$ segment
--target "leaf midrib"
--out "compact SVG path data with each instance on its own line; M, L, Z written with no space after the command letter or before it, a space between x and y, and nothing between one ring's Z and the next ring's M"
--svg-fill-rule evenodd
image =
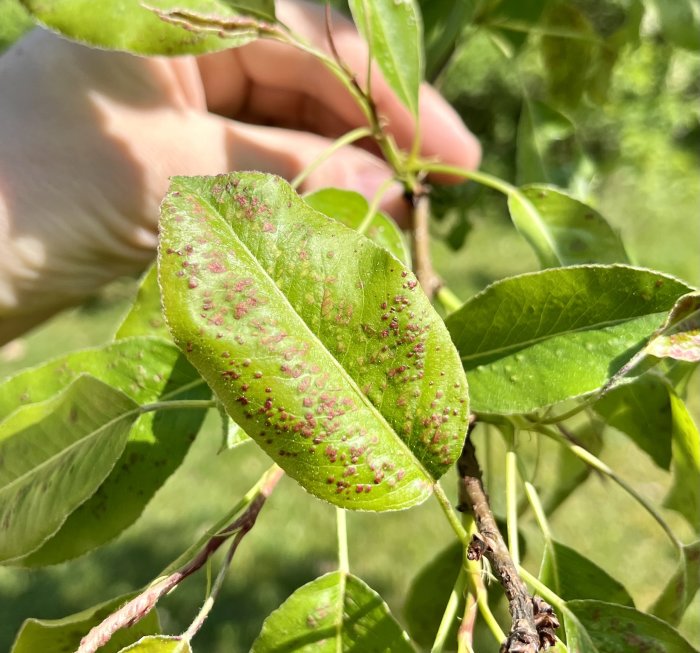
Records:
M199 192L197 196L204 203L217 219L221 220L259 271L272 285L275 291L292 313L297 317L312 340L316 342L327 355L355 394L360 397L365 406L378 418L380 423L394 436L394 440L409 454L419 470L432 485L436 481L408 445L399 436L384 416L361 390L355 380L341 364L318 335L313 332L303 317L293 306L285 294L275 281L267 272L233 228L229 221Z
M502 354L510 351L532 346L544 341L569 334L573 334L602 329L615 326L638 319L664 314L664 312L656 312L613 320L609 320L590 325L585 325L580 327L542 335L542 336L516 342L509 345L494 348L460 356L462 361L466 361L473 360L487 356L497 354Z

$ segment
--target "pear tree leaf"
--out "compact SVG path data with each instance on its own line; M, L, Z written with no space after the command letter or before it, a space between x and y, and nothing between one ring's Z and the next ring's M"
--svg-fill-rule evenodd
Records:
M10 653L51 653L61 651L74 651L78 649L81 640L91 629L99 624L122 605L137 594L131 593L110 600L70 616L53 620L28 619L24 621L17 635ZM99 649L100 653L116 653L144 636L161 632L157 611L153 609L142 619L131 626L115 631L107 643Z
M695 363L700 361L700 293L695 292L681 297L672 310L666 322L656 335L650 341L645 350L648 355L663 358L671 358L677 360Z
M666 0L648 0L655 8L659 17L662 33L665 39L676 46L693 51L700 51L700 2L696 0L674 0L670 2Z
M464 548L459 541L455 541L445 548L416 575L409 586L404 605L404 615L410 636L420 647L431 648L443 616L444 610L463 564ZM458 625L456 621L446 639L449 642L456 642ZM463 614L463 603L462 608L458 610L458 614Z
M32 552L57 531L70 513L92 496L113 468L125 446L131 426L138 416L138 405L123 393L90 376L84 375L79 377L63 392L50 400L21 407L0 423L0 550L0 561L10 561Z
M601 388L642 349L646 341L664 321L677 299L688 291L686 285L674 278L657 272L621 265L605 266L594 265L553 269L521 275L496 282L469 300L445 320L462 359L469 382L473 410L478 412L508 414L530 412L568 399L585 395Z
M431 492L435 481L448 469L460 453L469 414L466 383L458 356L443 323L409 271L392 255L363 236L310 208L282 179L260 173L236 173L210 178L175 178L161 209L159 275L166 318L176 342L213 388L233 419L293 478L314 495L347 508L375 510L402 509L423 501Z
M695 532L700 532L700 433L685 403L674 393L670 394L673 423L672 448L672 464L673 484L664 501L664 506L678 512L685 517Z
M358 230L369 210L369 205L366 199L357 192L333 188L325 188L306 195L304 199L311 207L353 229ZM368 238L391 253L405 265L410 268L411 257L404 238L400 230L394 221L382 212L376 212L372 218L364 233Z
M115 339L139 336L156 336L170 341L170 334L163 318L160 297L160 290L158 286L157 269L154 263L142 277L135 301L116 332Z
M675 626L679 624L688 607L700 588L700 541L696 541L683 547L681 560L677 570L669 580L661 594L650 609L652 614Z
M569 547L550 539L545 544L540 576L540 580L562 598L566 600L581 599L590 599L605 600L610 603L634 607L634 602L624 586L591 561Z
M70 39L93 46L130 52L143 55L169 55L198 54L240 46L257 38L259 32L253 25L221 35L198 31L187 30L164 21L139 0L26 0L22 3L38 22ZM239 19L251 15L253 8L258 16L268 14L271 0L243 0L239 2L229 2L225 0L151 0L149 4L159 3L159 11L164 13L175 8L181 12L199 12L206 15L213 14L229 20Z
M371 56L378 64L388 84L403 104L410 110L414 117L418 117L418 98L420 84L423 78L424 58L422 43L422 19L414 0L349 0L349 6L357 28L369 45Z
M530 202L539 216L537 228L546 232L548 242L559 265L568 266L590 263L627 263L628 259L620 237L597 211L568 195L562 191L546 185L534 184L521 188L522 195ZM532 242L538 240L530 233L533 227L529 222L525 213L523 204L519 197L511 195L509 199L509 208L516 227ZM549 256L535 248L544 264L550 263Z
M118 653L192 653L192 649L189 642L178 637L156 635L158 636L146 636L131 645L121 649Z
M202 423L206 411L198 408L146 413L140 416L131 428L124 451L108 477L95 494L70 515L59 531L37 551L19 563L26 566L53 564L78 556L112 539L136 520L155 493L181 463ZM199 375L173 344L157 338L140 337L124 339L101 347L74 352L18 374L0 384L0 415L7 414L15 407L45 401L59 393L82 374L88 374L123 392L138 404L171 399L209 399L211 392Z
M671 626L655 617L638 611L634 608L596 600L574 600L566 603L566 610L564 614L568 650L573 653L627 653L633 651L647 651L651 653L699 653L696 649Z
M594 410L605 419L606 423L629 436L637 445L650 456L657 466L663 469L669 469L671 461L673 419L668 384L661 378L653 374L646 374L635 379L631 382L622 384L603 395L593 406Z
M335 653L355 651L372 652L415 653L406 635L390 613L388 607L377 593L355 576L336 571L316 579L298 589L276 610L265 620L260 634L253 644L251 653L314 651L318 653Z

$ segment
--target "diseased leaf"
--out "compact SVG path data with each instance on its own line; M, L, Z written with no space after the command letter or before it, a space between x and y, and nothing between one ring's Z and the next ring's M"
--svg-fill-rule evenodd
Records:
M258 173L238 173L211 178L175 178L162 206L159 272L166 317L176 341L211 385L232 417L290 475L312 494L347 508L377 510L406 508L426 499L435 480L447 470L460 453L468 418L466 383L459 360L444 325L410 273L393 256L364 237L308 207L282 179Z
M122 649L119 653L192 653L192 649L188 641L176 637L164 636L147 636L132 645Z
M368 43L372 57L378 64L388 84L403 104L410 110L414 117L418 117L418 97L420 84L423 78L424 59L422 43L422 23L419 11L414 0L349 0L349 6L358 29Z
M692 417L682 399L672 392L670 396L673 422L672 449L672 462L673 484L664 501L664 506L677 511L684 516L695 531L700 533L700 433Z
M672 427L673 423L668 384L657 375L647 374L613 389L607 393L593 405L594 410L605 419L607 423L630 437L641 449L647 453L660 468L669 470L671 458Z
M0 424L0 561L9 561L24 556L37 548L50 536L57 531L68 515L93 494L109 473L124 449L131 425L138 416L137 405L123 393L90 376L80 376L62 393L53 399L19 408Z
M544 553L540 573L540 580L564 600L583 599L592 599L605 600L610 603L634 607L634 602L624 586L591 561L570 548L558 542L551 540L545 543Z
M181 463L204 418L205 410L182 409L142 414L131 428L126 446L118 462L97 493L70 515L59 531L38 550L19 564L27 566L53 564L77 556L110 540L136 520L155 493ZM127 338L106 346L71 353L32 369L24 371L0 384L0 415L6 414L15 407L45 401L61 391L82 374L88 374L123 392L140 405L166 399L208 399L212 394L202 379L173 344L154 338Z
M304 199L311 207L353 229L358 230L369 210L369 205L366 199L358 193L351 191L333 188L326 188L304 196ZM405 265L410 267L411 257L401 231L393 220L381 212L376 212L366 229L362 232L371 240L391 253Z
M645 349L647 355L690 362L700 362L700 293L695 292L682 297L673 308L666 322L660 330L651 340Z
M93 0L22 0L25 6L34 18L49 28L69 38L89 45L147 55L199 54L239 46L257 38L257 30L250 28L222 36L201 31L193 31L165 22L138 0L113 0L97 2ZM175 7L182 11L198 11L228 18L249 14L238 6L225 0L160 0L160 11ZM262 8L272 4L267 0L246 2L242 4Z
M10 653L39 653L70 652L78 650L81 638L136 594L121 596L62 619L51 620L29 619L25 620L17 635ZM115 653L144 636L161 632L157 611L153 610L142 619L130 627L118 630L111 636L110 641L99 649L99 653Z
M571 398L581 396L599 389L643 347L646 340L661 324L679 296L687 292L687 286L674 278L652 271L619 265L615 266L583 266L554 269L510 278L495 283L471 299L445 320L461 356L469 380L473 411L507 414L529 412Z
M158 286L157 268L154 263L142 277L136 299L122 322L115 335L115 339L139 336L156 336L170 341L170 334L163 318L160 297L160 290Z
M675 626L679 624L688 607L693 600L700 587L700 540L683 547L681 560L678 569L670 579L663 591L650 610L652 614Z
M599 213L590 207L559 190L545 185L531 185L522 188L521 192L529 201L538 213L540 218L536 228L546 233L548 242L559 264L565 266L590 263L627 263L627 256L619 236ZM532 242L537 242L537 238L530 233L532 227L523 211L523 204L516 197L510 196L509 207L515 226ZM549 263L549 255L534 247L544 264Z
M455 541L444 549L415 576L409 587L404 606L404 615L410 636L420 647L431 648L443 616L444 610L463 564L464 548L460 541ZM456 620L445 641L456 642L458 624ZM463 604L457 613L462 614L464 609Z
M573 614L575 619L565 614L568 650L572 653L627 653L633 651L644 651L650 653L698 653L696 649L681 636L674 628L655 617L640 612L633 608L595 600L576 600L567 602L566 607Z
M313 651L319 653L335 653L357 651L368 653L415 653L406 635L390 613L388 608L379 595L358 578L336 571L316 579L295 591L286 601L265 620L260 634L253 644L251 653L263 653L305 651Z

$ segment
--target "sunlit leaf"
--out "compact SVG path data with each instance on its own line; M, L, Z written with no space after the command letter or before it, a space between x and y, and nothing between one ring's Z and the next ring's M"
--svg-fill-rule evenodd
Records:
M633 608L594 600L576 600L566 603L567 609L573 613L575 620L565 615L568 650L572 653L624 653L634 651L646 651L662 653L697 653L696 649L683 638L674 628L657 618L638 611Z
M349 0L349 4L356 26L369 44L371 55L379 66L385 79L402 103L406 105L414 116L418 116L418 99L419 87L423 77L422 24L420 14L414 0Z
M432 645L441 622L446 605L463 563L464 547L460 542L456 541L443 550L416 574L409 587L404 604L404 615L410 636L418 645L427 648ZM456 642L458 624L456 621L445 641ZM463 613L463 606L457 613Z
M460 454L468 416L466 384L457 354L441 321L412 275L391 254L357 233L311 209L282 179L258 173L238 173L214 178L176 178L162 206L159 270L167 321L179 345L212 386L229 413L284 470L314 495L348 508L379 510L404 508L426 499L434 482Z
M16 637L11 653L37 653L72 652L78 649L81 638L127 601L134 597L134 593L119 597L64 618L52 620L26 619ZM110 641L99 649L99 653L115 653L146 635L161 632L157 611L153 610L132 626L117 631L111 636Z
M24 0L24 5L39 22L67 37L89 45L149 55L198 54L238 46L257 38L257 30L250 29L224 36L202 32L189 31L163 21L139 0ZM178 0L174 2L162 1L162 10L176 6L181 10L212 12L224 17L234 18L246 12L225 0ZM261 7L271 4L268 0L244 2L242 4Z
M566 266L590 263L627 263L627 256L619 236L599 213L590 207L559 190L545 185L529 185L520 190L534 208L538 216L535 225L533 219L517 196L510 196L509 207L514 224L534 246L544 265L551 265L551 253L559 264ZM543 250L540 242L543 232L546 243L547 251ZM537 235L533 234L534 229L538 231Z
M700 434L692 417L682 399L672 392L670 398L673 418L672 461L673 484L664 502L665 506L678 512L684 516L695 531L700 533Z
M122 322L115 335L115 339L139 336L157 336L167 340L171 338L163 317L157 275L157 268L153 264L141 279L136 299Z
M678 625L690 604L700 588L700 540L683 547L681 561L677 570L669 580L663 591L650 610L654 615L673 625Z
M164 636L149 636L141 638L138 642L120 650L119 653L192 653L192 649L188 641L176 637Z
M471 299L445 320L461 356L469 380L473 411L490 413L511 413L528 412L599 389L638 352L663 321L679 296L687 293L687 286L672 277L651 271L624 266L581 266L553 269L506 279L495 283Z
M94 493L109 473L123 451L131 425L138 416L137 405L123 393L90 376L80 376L62 393L53 399L19 408L0 424L0 557L0 561L6 561L26 555L38 547L61 526L67 516Z
M22 560L21 564L31 566L54 564L81 554L110 540L135 521L156 492L181 463L202 423L205 410L182 409L143 414L132 426L126 446L118 462L96 494L77 509L62 526L60 531L31 556ZM32 369L24 371L0 384L0 415L9 413L13 408L47 400L65 388L81 374L88 374L123 392L139 404L168 399L206 399L212 395L203 380L174 345L156 338L129 338L101 347L71 353Z
M551 540L545 543L544 553L540 573L540 580L562 598L566 600L581 599L594 599L603 600L612 603L634 607L634 603L630 595L622 585L594 563L572 549L558 542Z
M666 323L649 343L645 350L648 355L690 362L700 362L700 293L695 292L682 297L673 308Z
M251 653L263 653L305 651L313 651L319 653L342 653L356 651L384 653L415 653L406 635L390 613L388 608L379 595L358 578L338 572L332 572L301 587L265 620L260 634L253 644Z
M700 2L696 0L649 0L655 7L659 16L663 36L674 45L683 48L694 51L700 50Z
M304 196L304 200L313 208L353 229L358 229L362 224L369 210L369 205L366 199L358 193L351 191L333 188L326 188ZM382 212L376 212L363 232L368 238L389 251L405 265L410 266L411 257L402 234L396 223Z
M627 435L663 469L669 469L671 458L672 427L673 423L668 384L658 376L647 374L611 390L594 404L594 410L604 418L606 423Z

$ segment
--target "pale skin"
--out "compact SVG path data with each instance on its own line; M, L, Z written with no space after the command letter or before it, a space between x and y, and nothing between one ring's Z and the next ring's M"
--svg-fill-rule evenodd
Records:
M87 48L37 28L0 58L0 344L11 340L67 306L77 304L119 275L136 275L153 259L157 242L158 207L172 175L206 175L253 168L291 179L308 165L338 136L366 122L360 110L338 81L314 57L282 44L265 41L202 57L148 58ZM473 170L480 161L480 145L449 106L431 87L421 88L421 155ZM360 148L346 147L311 174L300 190L334 186L357 190L370 198L391 172L381 159ZM380 113L400 147L409 148L416 128L409 114L378 75L373 75L373 93ZM328 50L322 7L288 0L277 3L280 19L319 47ZM367 53L364 44L348 21L334 14L333 38L342 57L363 82ZM382 207L400 219L407 210L398 185L386 195Z

